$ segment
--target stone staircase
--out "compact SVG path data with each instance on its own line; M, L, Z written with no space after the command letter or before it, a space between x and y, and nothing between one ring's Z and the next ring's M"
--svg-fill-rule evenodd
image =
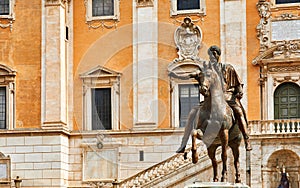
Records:
M185 182L192 182L196 180L197 175L201 174L207 178L210 174L212 177L212 168L211 162L207 154L207 151L205 146L202 142L198 144L199 160L197 164L193 164L191 154L191 148L186 149L187 154L185 160L183 154L177 154L163 161L140 172L120 182L113 183L117 186L115 187L126 188L134 188L141 187L146 188L155 187L182 187L182 185L180 186L179 185ZM216 153L217 161L221 162L220 154L222 150L219 148ZM208 173L203 173L203 172L208 170Z
M213 173L211 162L207 154L207 150L205 145L201 142L197 145L198 149L197 150L199 154L199 160L196 165L192 163L191 151L191 147L187 148L185 158L183 154L176 154L169 158L142 171L128 178L121 181L113 181L104 182L92 181L88 182L92 187L103 188L154 188L178 187L182 188L185 184L189 184L199 180L206 181L211 181ZM216 152L216 158L218 163L221 163L221 147ZM219 173L221 170L219 168Z

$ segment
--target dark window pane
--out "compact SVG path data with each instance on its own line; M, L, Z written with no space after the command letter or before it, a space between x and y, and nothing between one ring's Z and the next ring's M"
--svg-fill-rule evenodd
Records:
M111 123L111 89L109 88L98 88L96 89L92 89L92 129L95 130L109 130L112 128Z
M199 0L177 0L177 10L187 10L196 9L200 9L200 5Z
M6 129L6 88L4 87L0 87L0 129Z
M187 121L187 120L189 113L194 106L199 105L199 96L200 98L198 84L190 84L188 85L180 85L179 88L179 112L180 118L179 116L180 122L180 127L184 127Z
M110 16L114 15L114 0L93 0L92 3L92 16Z
M9 15L9 0L0 0L0 15Z
M276 0L276 4L282 4L295 3L300 3L300 0Z
M300 118L300 87L297 85L293 83L285 83L283 84L279 85L274 94L274 118L277 119L289 119Z

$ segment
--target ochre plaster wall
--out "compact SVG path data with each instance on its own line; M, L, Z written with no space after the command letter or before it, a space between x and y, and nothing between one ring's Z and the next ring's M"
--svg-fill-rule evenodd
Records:
M14 7L15 17L16 18L13 24L12 31L8 28L0 28L0 63L11 68L17 72L16 81L16 94L15 92L16 100L16 116L15 120L17 128L29 128L40 127L41 123L41 68L41 0L34 0L29 3L26 1L17 1ZM6 23L5 18L0 22Z
M167 75L167 66L174 58L178 57L176 47L174 41L174 32L180 24L178 21L182 21L186 15L179 16L175 17L170 17L170 0L160 0L158 3L158 24L159 28L158 39L158 56L159 70L158 74L159 78L158 88L159 100L159 128L169 128L171 123L170 118L171 120L170 114L171 110L170 105L170 92L169 79ZM212 45L220 45L220 4L219 0L211 0L206 2L207 14L201 22L198 16L191 16L192 20L198 20L200 21L194 23L201 28L203 35L202 44L199 50L199 57L204 59L208 59L207 53L207 49Z
M259 77L260 79L259 73L260 71L259 66L255 66L252 64L252 60L257 56L259 55L259 48L260 46L259 41L256 37L257 35L256 31L256 27L259 22L260 18L257 11L256 6L257 0L247 0L246 8L247 12L246 11L247 27L247 62L248 72L247 70L248 78L247 85L248 90L245 92L248 92L248 110L247 114L248 116L248 120L259 120L261 115L260 110L260 94Z
M120 123L120 127L123 129L131 128L132 124L132 56L133 52L132 47L132 2L120 1L120 22L118 22L116 29L112 28L112 29L101 28L95 29L89 28L85 18L85 9L83 1L73 1L74 11L74 119L74 129L82 130L82 102L83 98L82 93L82 81L79 77L79 75L88 71L100 65L118 72L122 74L121 79L121 91L120 112L121 116ZM112 22L106 21L106 25L112 25ZM94 24L99 24L99 22Z

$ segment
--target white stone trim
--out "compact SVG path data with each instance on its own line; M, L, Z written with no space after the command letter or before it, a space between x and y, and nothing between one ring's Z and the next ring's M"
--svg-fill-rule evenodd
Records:
M8 19L15 20L15 14L14 10L15 4L15 0L10 0L9 3L9 14L7 15L0 15L0 18L4 19Z
M272 74L268 73L268 75L266 85L266 92L267 92L265 96L266 103L263 107L264 114L267 116L263 119L271 120L274 120L274 94L276 89L282 84L286 82L298 84L297 85L300 87L299 73L295 72L291 73L285 73L279 72L275 74ZM294 79L288 80L284 79L287 77L295 78L299 78L298 79Z
M84 0L84 2L86 10L86 22L88 22L96 20L119 20L120 16L119 4L120 0L114 0L114 15L108 16L92 16L92 0Z
M119 128L120 112L119 113L120 99L119 93L120 87L119 89L120 83L120 76L121 74L100 66L99 66L86 73L80 75L80 76L83 81L83 126L85 130L92 130L92 116L91 118L92 113L91 109L92 109L91 97L92 97L91 93L92 89L97 88L110 88L111 90L111 106L112 130L118 130Z
M12 130L15 126L15 89L16 79L15 81L16 72L8 67L0 64L0 87L6 87L6 130Z
M133 112L134 123L133 128L152 128L157 127L158 119L158 54L158 23L158 0L153 1L153 7L136 7L137 3L136 0L132 0L133 8L133 102L134 114Z
M173 16L181 15L186 14L193 14L206 15L206 5L205 0L199 0L200 8L200 9L184 10L177 10L177 0L170 0L171 6L170 15Z
M199 84L198 82L191 80L186 81L180 80L176 81L171 81L171 85L172 89L170 90L174 91L171 93L171 103L172 107L171 116L172 119L171 120L172 123L171 124L174 128L178 128L180 127L179 112L179 85L186 85L195 84ZM200 93L200 101L203 101L204 99L204 98Z
M276 0L270 0L272 7L272 8L276 8L274 7L278 8L283 7L281 8L288 7L293 7L294 6L299 7L300 6L300 2L298 3L290 3L276 4Z

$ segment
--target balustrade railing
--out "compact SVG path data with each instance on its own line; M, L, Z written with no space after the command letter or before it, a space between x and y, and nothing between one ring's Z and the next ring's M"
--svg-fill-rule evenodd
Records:
M191 148L187 148L189 149L186 149L187 154L186 159L184 158L183 154L176 154L173 156L155 165L148 168L148 169L144 170L141 172L120 182L119 187L124 188L126 188L147 187L147 185L157 179L164 177L164 176L173 172L177 169L182 168L188 165L192 165ZM198 144L198 150L200 150L200 154L199 158L206 156L207 156L207 152L206 148L202 142Z
M285 120L265 120L249 121L249 127L250 135L254 135L271 134L285 134L296 133L300 133L300 119L287 119Z

